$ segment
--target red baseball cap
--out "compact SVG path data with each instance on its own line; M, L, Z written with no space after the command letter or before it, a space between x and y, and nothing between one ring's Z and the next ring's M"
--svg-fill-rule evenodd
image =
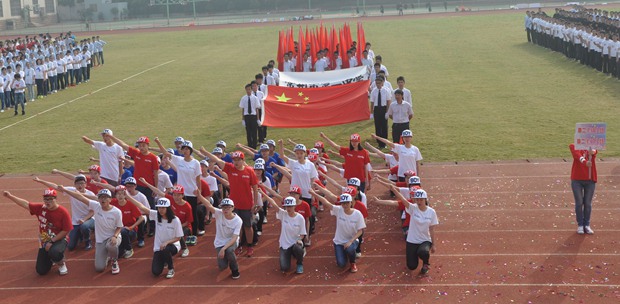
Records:
M324 148L324 143L321 141L317 141L314 146L316 148Z
M173 193L182 194L184 194L184 187L180 185L177 185L173 187Z
M357 189L353 186L349 186L344 189L344 193L349 194L353 197L355 197L357 194Z
M289 193L294 193L301 194L302 192L300 187L295 185L290 187Z
M318 160L318 155L316 153L312 153L308 155L308 160L312 161L313 162Z
M115 192L125 191L126 189L127 188L123 185L119 185L115 187Z
M404 172L404 175L411 176L416 176L416 172L412 170L408 170Z
M143 136L143 137L138 138L137 143L143 143L150 144L150 141L148 137L147 136Z
M361 140L361 138L359 134L355 133L350 136L350 141L356 142L360 142Z
M92 165L89 167L89 171L94 170L92 171L96 171L100 173L101 171L101 169L99 165Z
M235 151L231 154L232 158L239 158L244 159L245 157L244 158L244 153L240 151Z
M46 197L57 197L57 192L56 190L52 188L47 188L49 189L44 190L44 192L43 196Z

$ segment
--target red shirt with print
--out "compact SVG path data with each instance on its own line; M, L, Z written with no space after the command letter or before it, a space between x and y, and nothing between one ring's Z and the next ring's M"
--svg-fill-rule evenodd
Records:
M86 184L85 188L90 191L97 195L100 190L104 188L102 187L100 187L92 183L92 178L90 177L86 177ZM101 178L100 177L100 181L97 182L104 184L108 184L108 183L105 179Z
M300 204L296 205L295 210L297 213L301 214L304 218L305 219L309 219L312 214L311 211L311 209L308 203L302 200Z
M154 186L154 170L159 170L159 163L157 160L157 156L150 152L146 155L142 154L139 149L133 147L129 147L128 151L128 155L133 159L134 163L134 171L133 176L136 180L138 185L146 187L147 186L140 181L141 176L149 183Z
M366 173L365 168L366 164L370 163L369 155L366 150L352 150L347 147L341 147L339 154L344 157L344 163L346 163L346 167L344 167L344 178L349 179L354 177L358 178L362 182L366 182Z
M246 166L241 170L236 169L234 165L227 162L223 170L228 176L230 192L229 198L235 203L235 209L244 210L250 210L254 204L253 191L252 186L257 185L258 181L252 167Z
M54 210L48 210L43 203L31 203L28 204L30 214L36 216L39 222L39 237L41 244L48 242L59 233L63 231L67 232L66 240L68 238L68 234L73 228L70 215L66 208L60 205Z
M175 202L172 195L166 194L166 198L170 200L171 204L171 208L172 208L175 214L179 219L182 225L187 224L186 228L189 228L191 234L192 229L191 225L194 219L191 205L187 201L183 200L184 204L180 205Z
M138 218L142 215L140 210L136 206L130 202L126 201L126 202L122 207L119 203L118 199L113 198L110 203L113 207L114 206L120 210L122 214L122 218L123 226L128 227L132 226L136 223ZM133 229L137 230L138 226Z

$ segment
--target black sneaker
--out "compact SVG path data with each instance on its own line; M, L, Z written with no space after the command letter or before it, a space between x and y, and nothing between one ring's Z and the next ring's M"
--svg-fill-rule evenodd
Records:
M421 269L420 271L420 275L421 274L423 275L428 273L429 271L429 266L428 264L424 264Z
M240 274L238 270L234 271L232 273L232 279L235 280L239 279L240 278Z

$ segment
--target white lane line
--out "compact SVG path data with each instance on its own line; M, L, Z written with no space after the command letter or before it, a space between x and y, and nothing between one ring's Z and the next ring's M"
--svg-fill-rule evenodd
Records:
M411 283L393 284L372 283L348 284L336 284L332 283L318 284L286 284L285 288L343 288L394 287L412 287L416 288L455 287L498 287L496 288L507 287L511 288L520 287L562 287L585 288L620 288L620 284L588 284L566 283L543 283L539 284L533 283L518 283L514 284L506 283L425 283L421 285L416 285ZM27 290L56 290L79 289L106 289L110 290L117 289L137 289L142 290L151 288L156 289L185 288L190 289L205 289L203 288L216 289L225 288L232 289L253 288L251 289L272 288L280 289L284 287L279 284L255 284L241 285L237 284L225 285L204 284L188 285L174 285L109 285L108 286L96 285L84 286L86 285L62 286L29 286L7 287L1 287L0 291Z
M549 229L539 230L529 229L506 229L494 230L490 229L484 230L436 230L437 233L481 233L485 234L492 233L556 233L572 232L575 233L575 229L557 229L553 230ZM395 234L402 235L402 231L366 231L363 235L378 235ZM38 238L31 237L33 238L0 238L0 241L38 241ZM616 233L620 232L620 229L596 229L597 233L600 232L605 232ZM322 235L333 236L334 232L326 232L324 233L316 233L312 235ZM279 236L279 233L263 233L262 236ZM206 234L205 237L214 237L214 235Z
M512 257L516 256L539 257L548 257L552 256L557 257L573 257L577 256L590 257L616 257L620 256L620 253L528 253L520 252L518 253L490 253L468 254L433 254L432 257L450 257L467 258L490 257ZM384 259L405 258L405 255L364 255L363 259ZM36 259L21 259L19 260L0 260L0 264L19 263L29 263L36 262ZM303 260L312 259L334 259L334 255L322 256L317 256L307 255ZM183 261L188 260L216 260L216 257L190 257L182 258ZM72 262L93 262L95 258L82 258L76 259L68 258L67 261ZM253 256L252 259L260 259L264 260L279 259L279 256ZM143 261L152 261L151 257L133 257L128 260Z
M125 81L162 66L176 61L177 60L172 60L150 68L113 83L104 87L98 89L89 93L83 95L74 99L55 106L21 120L1 128L0 127L0 132L4 130L32 119L58 108L82 99L88 96L109 88L114 86Z

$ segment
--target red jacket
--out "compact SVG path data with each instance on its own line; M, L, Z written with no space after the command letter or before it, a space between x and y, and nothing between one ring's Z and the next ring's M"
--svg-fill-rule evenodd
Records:
M594 152L591 156L588 150L576 150L574 144L570 144L569 146L573 159L571 174L571 180L591 180L597 182L596 160L596 156L598 151L594 150ZM592 163L591 170L591 174L590 176L589 169L586 164L589 157Z

